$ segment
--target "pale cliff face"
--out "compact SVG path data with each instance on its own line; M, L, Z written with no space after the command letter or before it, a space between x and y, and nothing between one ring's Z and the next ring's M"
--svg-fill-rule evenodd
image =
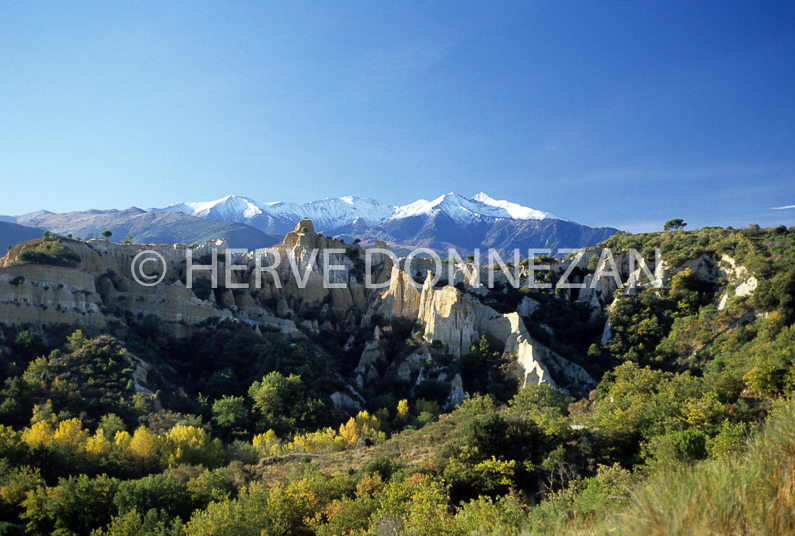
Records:
M404 319L424 326L423 347L395 368L402 380L413 381L428 373L423 363L431 357L430 346L454 358L466 357L471 345L488 332L504 346L504 356L514 363L510 373L522 384L564 381L566 385L582 391L594 388L594 382L582 368L561 358L529 336L522 317L528 318L538 304L525 297L514 312L502 315L479 300L490 280L486 267L464 264L438 266L428 259L416 258L408 272L383 252L373 254L371 282L379 284L378 289L365 286L364 259L370 252L355 244L346 244L314 232L311 220L301 220L262 264L270 268L258 278L254 257L219 258L217 266L218 288L210 289L210 271L195 271L193 289L186 288L186 247L122 245L100 240L84 242L63 239L61 244L80 259L73 267L18 263L20 253L37 245L35 241L16 246L0 262L0 324L38 327L54 324L81 325L101 331L127 313L156 316L173 336L184 336L209 319L231 319L248 325L258 332L276 330L295 340L317 335L324 330L349 334L378 316L385 320ZM621 252L609 263L601 262L594 273L585 277L586 288L579 291L578 300L591 306L595 314L608 310L614 299L630 291L620 288L610 271L615 269L619 279L645 282L642 270ZM706 282L724 278L742 295L752 293L758 282L727 255L718 262L704 255L673 268L663 261L651 266L655 277L665 281L686 268ZM130 264L142 249L154 249L165 259L167 275L160 284L147 288L134 280ZM377 329L365 346L357 369L360 383L378 379L376 364L387 359ZM227 248L222 239L193 251L193 263L206 265L211 247ZM578 262L581 268L602 251L591 249ZM526 265L516 270L521 285L528 283L529 274ZM494 275L495 283L507 285L510 277L498 270ZM433 287L434 275L459 286ZM226 280L227 261L236 265ZM376 247L389 249L383 242Z
M122 245L100 240L85 242L63 240L63 245L81 259L74 267L20 264L16 260L25 246L15 248L0 261L0 323L15 325L81 324L100 331L128 313L157 316L164 330L176 336L188 335L197 326L210 319L231 319L248 325L259 332L277 330L294 340L318 335L325 330L350 333L367 324L377 315L386 320L403 319L424 325L423 343L457 359L467 355L471 345L488 332L504 346L504 357L514 362L510 373L521 383L555 383L554 377L579 390L590 390L595 384L584 370L550 351L530 336L519 313L501 314L478 300L490 278L486 267L469 264L443 265L441 278L465 291L449 286L435 288L431 282L438 268L429 260L417 258L408 272L384 253L375 253L371 281L382 285L377 289L365 287L364 258L368 251L355 244L346 244L316 233L311 221L302 219L274 250L279 262L263 261L269 268L258 282L254 257L218 258L218 289L209 289L209 270L194 273L194 289L185 288L186 252L185 247ZM699 258L673 270L663 262L654 274L665 279L688 267L704 278L727 277L744 292L756 282L726 258L718 268L711 259ZM155 287L143 287L133 279L131 261L142 249L155 249L166 260L167 276ZM600 277L598 286L580 291L580 301L591 304L597 312L609 306L618 288L613 277ZM377 333L365 345L359 366L360 382L376 379L375 363L386 358ZM408 362L394 365L407 382L429 372L423 364L431 354L422 348ZM194 264L207 264L210 247L227 247L223 240L194 251ZM618 255L614 260L623 281L631 276L627 255ZM532 313L533 303L526 298L516 310L527 318ZM528 268L521 265L516 273L521 284L528 284ZM510 277L497 269L493 281L507 285ZM584 265L599 251L589 251L579 264ZM236 267L226 281L227 262L235 263ZM610 266L600 265L593 277L601 276ZM469 281L476 272L479 282ZM635 277L643 275L636 266Z

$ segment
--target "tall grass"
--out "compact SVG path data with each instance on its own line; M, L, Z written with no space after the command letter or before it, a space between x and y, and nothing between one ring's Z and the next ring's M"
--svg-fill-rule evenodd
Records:
M650 535L717 535L782 536L795 534L795 400L779 402L770 416L762 433L750 441L745 454L736 458L704 462L683 470L665 472L652 479L633 495L631 505L596 529L595 534Z

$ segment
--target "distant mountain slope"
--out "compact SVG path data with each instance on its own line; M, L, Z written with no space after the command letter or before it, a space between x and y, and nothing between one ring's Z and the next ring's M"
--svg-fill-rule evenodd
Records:
M274 245L303 218L312 219L316 231L348 241L360 238L366 245L380 239L398 248L426 247L438 250L455 249L462 253L493 248L506 255L518 248L525 257L529 248L577 248L595 245L619 231L612 228L593 228L560 218L548 213L504 200L494 200L482 192L470 198L449 192L431 201L422 200L403 206L387 205L372 199L353 197L329 198L302 204L286 203L263 203L244 197L232 195L212 202L177 203L160 209L95 210L57 214L42 210L11 218L24 226L41 228L63 235L69 234L86 239L110 229L114 241L123 240L129 233L135 243L194 243L221 237L227 238L232 247L252 249Z
M112 241L120 241L130 234L134 243L183 243L190 244L223 237L229 241L231 247L252 249L270 246L280 241L259 230L243 224L202 219L177 212L173 213L148 212L138 208L132 208L125 210L94 210L61 214L42 212L24 219L24 225L39 227L61 235L69 234L86 239L99 235L107 229L113 233Z
M518 248L523 257L527 256L527 250L531 248L548 249L589 247L597 244L615 234L618 230L610 228L593 228L564 220L551 219L537 220L515 220L501 219L494 222L484 221L473 223L462 229L446 214L437 214L429 217L415 216L398 220L391 220L372 229L354 224L336 230L334 235L347 240L361 238L366 244L375 240L382 240L394 246L415 247L425 247L438 250L455 249L461 252L470 252L479 248L485 256L487 249L492 248L504 255Z
M492 247L504 252L519 248L525 251L529 248L576 248L595 245L618 231L612 228L593 228L558 218L552 214L507 201L493 199L482 192L469 198L451 192L431 201L419 200L406 206L393 206L370 199L353 197L330 198L302 204L282 203L261 203L252 199L233 195L211 202L179 203L160 209L150 209L154 212L183 213L212 220L245 223L268 233L280 235L293 230L296 222L304 217L312 219L316 230L325 234L349 240L360 238L366 243L381 239L394 246L425 247L442 250L452 247L464 252Z
M4 220L0 220L0 256L5 255L9 246L13 246L21 242L37 238L41 238L44 229L33 228L9 222Z

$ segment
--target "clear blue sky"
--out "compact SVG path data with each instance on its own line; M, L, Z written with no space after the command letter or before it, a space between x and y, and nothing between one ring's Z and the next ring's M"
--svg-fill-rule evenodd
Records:
M660 229L666 219L682 216L691 228L708 225L795 224L795 208L771 210L795 204L795 4L791 2L698 2L590 0L529 1L374 0L317 2L0 2L0 214L20 214L43 208L52 211L161 206L180 201L208 201L233 193L264 201L305 201L353 194L399 205L453 191L470 196L480 191L594 226L608 225L635 231Z

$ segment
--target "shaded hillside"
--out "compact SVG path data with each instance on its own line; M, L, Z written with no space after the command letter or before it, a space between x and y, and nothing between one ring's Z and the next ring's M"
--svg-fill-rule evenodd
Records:
M486 250L492 248L505 255L518 248L525 257L529 248L548 248L554 250L561 248L577 248L595 246L619 231L612 228L594 228L560 219L526 220L500 219L479 221L463 227L442 212L429 216L416 216L395 220L391 220L372 228L362 224L356 223L334 230L334 236L350 239L361 238L366 244L376 240L382 240L394 246L423 247L440 250L452 248L462 253L468 253L476 249Z
M43 212L24 220L24 225L44 228L61 235L69 234L86 239L100 235L104 230L110 230L113 234L112 241L122 241L129 233L134 243L157 243L164 244L181 243L192 244L218 238L226 238L232 247L253 249L263 247L269 247L279 241L275 238L249 226L236 223L207 220L179 213L150 213L134 207L123 211L113 210L95 210L57 214Z
M43 230L5 221L0 221L0 251L4 254L7 249L21 242L42 237Z

